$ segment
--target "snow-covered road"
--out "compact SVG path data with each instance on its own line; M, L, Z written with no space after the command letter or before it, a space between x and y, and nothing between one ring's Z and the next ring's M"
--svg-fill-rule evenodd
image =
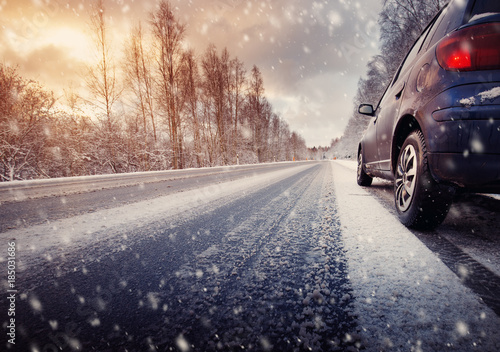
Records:
M496 351L500 349L500 319L423 244L367 192L355 184L355 172L350 165L338 161L290 165L265 173L249 173L247 177L219 182L125 205L0 233L2 296L7 294L6 266L8 242L15 241L17 252L16 347L1 339L2 348L23 347L33 351L54 350L177 350L181 351L232 350L280 351L284 350L451 351ZM0 301L0 320L7 326L7 301Z
M451 350L462 351L497 351L500 345L500 318L480 301L479 297L462 285L460 279L454 274L421 242L376 200L367 192L355 184L355 170L350 163L339 162L333 164L333 176L338 205L342 236L347 253L349 277L355 298L355 310L360 328L370 350L437 351Z

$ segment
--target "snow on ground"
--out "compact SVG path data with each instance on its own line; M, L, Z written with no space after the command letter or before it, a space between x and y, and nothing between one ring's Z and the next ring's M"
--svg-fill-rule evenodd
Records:
M145 182L150 182L170 180L184 178L205 176L223 172L229 172L233 170L247 170L264 166L267 164L249 164L247 165L237 165L197 168L191 168L175 170L158 171L138 172L115 174L95 175L53 178L5 182L0 182L0 205L5 202L20 201L39 198L57 196L64 196L69 194L90 192L105 189L129 186L141 186ZM269 163L277 165L293 164L293 162L280 162L278 163Z
M333 163L333 176L340 220L348 258L348 270L355 298L355 312L368 350L434 351L496 351L500 350L500 319L470 290L464 287L456 276L426 247L374 198L356 183L355 163L339 161Z

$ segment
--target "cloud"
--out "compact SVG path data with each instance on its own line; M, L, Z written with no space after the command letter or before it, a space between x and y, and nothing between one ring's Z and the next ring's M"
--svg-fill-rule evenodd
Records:
M341 135L352 112L352 98L349 93L356 90L357 76L348 77L344 74L332 71L305 78L298 82L293 92L283 90L276 94L271 94L270 99L275 107L283 113L289 123L304 136L311 136L316 146L320 145L324 146L329 144L331 140Z
M292 129L301 132L309 145L328 144L331 139L341 135L352 112L352 100L355 94L359 77L365 73L368 60L377 52L378 31L376 22L379 8L377 2L361 6L345 1L330 2L324 1L282 1L244 2L232 1L233 7L209 7L209 2L194 12L187 22L189 38L199 46L211 41L220 49L226 46L231 54L239 57L249 66L255 64L262 70L267 95L273 105L289 123ZM196 8L197 1L193 1L191 6Z
M24 77L36 80L42 83L48 90L52 90L58 96L62 94L64 88L66 88L73 82L78 82L82 81L83 65L75 61L67 55L66 51L54 45L50 45L41 47L35 49L26 55L21 55L11 48L5 46L1 53L4 63L11 66L17 66Z

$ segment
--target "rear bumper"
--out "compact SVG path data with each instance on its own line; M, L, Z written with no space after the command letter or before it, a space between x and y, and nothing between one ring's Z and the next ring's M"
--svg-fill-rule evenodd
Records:
M500 154L480 154L458 153L428 153L428 159L431 173L437 181L452 184L471 191L480 192L500 193Z
M434 124L427 132L428 148L430 152L469 154L500 154L500 115L482 120L460 120L439 122Z
M426 130L425 130L430 171L437 181L453 184L470 191L500 193L500 95L489 99L484 99L486 92L496 92L500 82L473 84L452 88L441 94L428 106L431 118L427 118Z

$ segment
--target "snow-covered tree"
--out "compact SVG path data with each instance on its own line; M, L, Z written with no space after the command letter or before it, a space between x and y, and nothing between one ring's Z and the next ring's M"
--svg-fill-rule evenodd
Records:
M104 0L93 0L90 10L88 24L94 45L95 61L88 66L85 76L87 96L67 89L65 97L58 102L37 83L20 77L15 69L2 65L0 76L0 123L0 176L2 181L41 177L52 177L154 170L291 160L300 160L308 157L305 141L298 133L291 131L284 118L276 113L265 95L264 81L260 70L255 64L249 72L243 63L225 48L220 51L211 44L199 58L186 44L187 26L178 20L175 7L167 0L162 0L151 15L150 26L137 25L122 44L123 59L119 67L114 64L112 45L116 49L121 44L111 40L112 23L106 15Z
M0 176L2 181L8 181L41 177L49 177L41 166L43 162L47 141L50 137L50 120L53 114L53 107L55 100L53 94L43 89L37 82L26 80L19 76L16 69L0 64Z

